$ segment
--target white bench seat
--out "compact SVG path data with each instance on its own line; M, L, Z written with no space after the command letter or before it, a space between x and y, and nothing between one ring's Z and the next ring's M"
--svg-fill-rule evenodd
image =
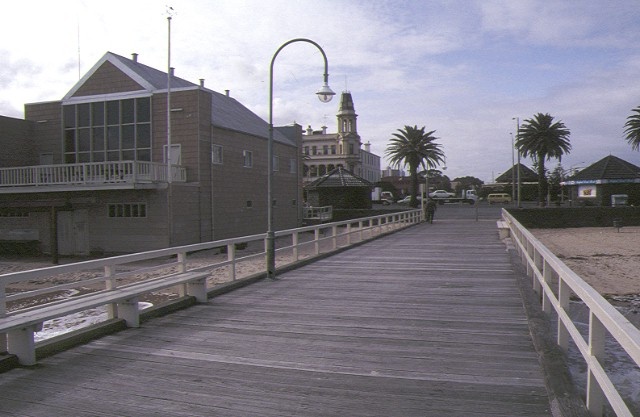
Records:
M503 220L497 220L497 225L499 236L500 239L503 240L510 237L510 230L509 226L507 222Z
M35 308L22 310L0 317L0 333L7 333L7 352L17 355L21 365L32 365L36 364L35 351L34 332L41 330L44 321L53 319L108 304L117 304L117 317L125 320L127 327L139 327L138 296L174 286L181 286L186 285L186 294L194 296L199 303L207 302L207 291L206 282L209 272L187 272L181 274L164 277L112 289L69 298L64 300Z

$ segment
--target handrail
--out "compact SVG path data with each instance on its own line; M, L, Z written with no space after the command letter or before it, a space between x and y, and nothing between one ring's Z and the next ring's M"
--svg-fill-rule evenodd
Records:
M587 380L586 405L592 416L602 416L605 398L618 417L634 417L604 369L605 343L608 334L623 348L636 365L640 367L640 331L594 289L560 260L513 217L507 210L502 209L502 219L509 226L511 238L532 282L533 289L542 297L542 310L550 315L554 310L558 318L557 343L566 353L570 337L578 348L588 367ZM586 341L569 316L569 303L572 294L581 299L589 311L589 333Z
M167 173L166 164L143 161L109 161L103 162L45 165L0 168L0 187L32 186L67 185L86 185L124 183L142 183L167 182ZM173 181L180 182L186 182L186 168L176 165L172 167Z
M90 283L103 282L105 294L118 287L118 280L143 273L158 276L167 276L177 273L203 271L211 271L228 266L227 281L233 281L239 278L238 264L259 257L265 258L264 244L266 233L253 235L111 257L0 275L0 320L21 310L8 311L7 303L25 298L25 292L5 293L12 283L40 280L60 275L83 272L84 278L74 283L77 289ZM376 237L384 233L393 232L420 222L420 210L412 210L337 222L278 231L276 235L282 246L275 252L289 255L289 261L280 261L280 267ZM224 247L227 251L226 259L205 265L188 262L188 255L199 251ZM264 250L244 256L237 256L235 247L258 241ZM47 287L49 293L66 290L74 287L67 282ZM47 291L38 289L30 294L40 296ZM133 267L130 263L144 261L145 266ZM117 271L126 265L126 271ZM150 261L158 262L150 266ZM265 262L263 271L267 271ZM0 342L4 342L1 333ZM38 308L30 305L29 309Z

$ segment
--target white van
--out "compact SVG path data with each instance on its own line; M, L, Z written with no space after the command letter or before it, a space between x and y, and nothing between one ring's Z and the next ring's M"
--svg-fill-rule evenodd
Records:
M510 203L511 201L511 197L509 194L503 193L492 193L487 196L487 200L489 204L500 203Z

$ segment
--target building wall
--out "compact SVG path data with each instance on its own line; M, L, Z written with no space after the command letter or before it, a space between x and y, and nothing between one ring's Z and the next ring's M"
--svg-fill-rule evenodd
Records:
M214 228L213 235L215 240L239 236L265 232L267 228L267 142L264 138L254 137L241 133L218 128L213 128L213 144L223 146L223 163L212 165L213 222ZM297 227L300 223L299 212L301 208L298 174L299 170L295 173L290 173L290 161L293 160L298 166L299 156L297 147L285 145L276 141L274 145L274 154L279 160L279 170L273 173L274 184L272 197L276 202L273 225L275 230ZM244 167L244 158L243 151L251 151L253 156L253 167Z
M359 175L363 178L373 183L379 182L381 178L380 157L372 153L365 150L361 150L360 153L362 164L362 173Z
M89 190L44 193L0 194L0 208L12 204L28 208L29 215L18 219L24 228L38 231L43 252L50 252L51 205L65 206L65 212L59 212L58 225L63 223L65 236L78 236L80 252L121 253L141 251L261 233L267 231L267 139L249 134L215 127L212 122L211 92L202 87L195 87L173 90L171 96L171 144L180 145L181 163L187 170L187 183L174 182L169 186L164 184L155 189ZM273 173L274 182L273 197L276 202L274 210L274 230L298 227L302 222L301 151L302 135L299 126L292 144L274 142L274 153L279 159L279 170ZM34 142L31 148L15 146L22 153L16 166L35 165L39 163L41 153L51 153L55 164L63 163L62 101L43 102L25 105L26 121L19 121L20 129L31 125L31 133L25 138ZM109 99L117 99L117 93L134 91L146 94L138 84L119 71L115 65L106 62L74 92L74 98L89 99L94 95L110 94ZM167 140L167 93L162 91L151 96L151 158L153 162L164 163ZM109 205L145 204L145 217L114 217L109 215ZM212 164L212 144L222 145L224 152L223 165ZM253 165L250 169L243 166L243 150L253 151ZM2 132L0 136L0 144L26 143ZM9 216L0 218L0 229L17 223ZM8 160L2 160L1 166L9 166ZM291 172L291 160L295 169Z
M62 105L61 101L54 101L50 102L25 104L25 119L33 122L33 140L35 148L34 157L32 161L29 165L38 165L40 162L40 154L53 154L53 164L59 164L63 163L63 145L61 136L62 132Z
M2 150L0 153L0 167L9 167L29 165L34 165L36 160L34 145L32 139L33 124L24 120L0 116L0 131L2 131L2 136L0 143Z

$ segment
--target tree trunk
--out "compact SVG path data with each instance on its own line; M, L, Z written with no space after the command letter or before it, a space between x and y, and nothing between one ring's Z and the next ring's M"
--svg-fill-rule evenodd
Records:
M545 200L547 192L547 188L548 186L545 174L544 155L538 155L538 203L540 207L545 207Z
M417 193L418 195L418 180L417 167L418 166L414 167L410 165L409 168L411 180L411 195L410 206L414 208L418 206Z

